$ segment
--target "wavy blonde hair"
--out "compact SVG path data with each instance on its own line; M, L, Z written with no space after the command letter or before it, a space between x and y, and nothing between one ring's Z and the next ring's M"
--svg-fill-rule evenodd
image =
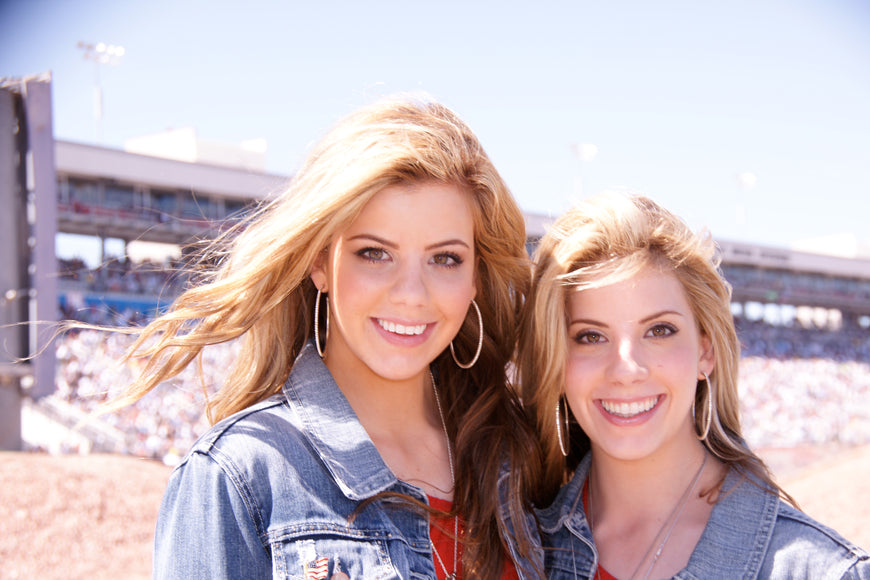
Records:
M720 257L709 233L695 234L681 219L646 197L617 194L606 194L582 201L558 219L542 239L536 252L532 284L520 334L519 370L522 379L524 403L536 423L543 450L544 466L541 484L536 491L536 501L549 502L590 447L589 439L573 419L569 427L571 450L567 459L563 457L559 445L555 409L565 385L568 346L567 301L569 293L602 286L628 278L647 266L673 273L681 283L701 333L711 341L715 355L715 367L707 381L698 381L695 397L696 409L706 409L711 395L714 409L709 434L703 443L711 453L742 472L754 475L763 485L788 498L776 484L764 463L745 443L741 432L737 383L740 347L730 308L731 288L720 271ZM697 433L702 431L701 421L705 413L698 412L695 419Z
M200 283L182 293L168 311L143 328L126 357L147 357L144 373L129 387L119 405L134 401L197 361L205 346L240 339L240 350L223 385L208 403L209 419L215 422L281 391L302 346L312 335L315 288L308 275L314 262L336 234L347 228L373 196L391 184L431 182L454 184L469 194L473 213L477 295L485 330L483 349L477 364L466 372L457 367L447 349L434 362L456 460L455 507L467 521L462 574L468 578L497 578L507 552L498 529L504 526L498 501L497 478L505 459L517 467L509 475L508 505L512 521L522 523L524 488L530 476L524 461L535 453L536 443L514 393L507 387L506 366L514 352L520 310L528 288L529 270L523 214L472 131L451 110L426 98L405 96L381 100L346 117L313 149L287 189L206 250L202 263L211 265ZM477 348L478 323L472 311L453 343L459 360L470 360ZM519 526L517 533L523 552L531 551L531 532Z

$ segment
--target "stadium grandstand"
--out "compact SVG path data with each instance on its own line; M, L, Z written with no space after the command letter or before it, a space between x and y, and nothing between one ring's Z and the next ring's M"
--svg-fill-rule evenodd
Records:
M87 310L120 313L126 309L140 317L171 300L184 283L168 273L176 271L178 263L135 263L125 251L131 242L151 242L178 246L178 256L199 241L211 238L281 187L288 177L256 172L241 166L232 166L237 157L213 157L192 162L155 156L160 149L143 154L57 140L55 147L58 201L57 205L58 233L98 237L102 249L109 238L120 242L120 255L100 254L97 268L88 268L82 260L63 260L60 265L60 305L71 315L78 315L68 307L76 301ZM824 325L869 326L870 317L870 259L850 259L717 239L722 253L724 271L734 287L734 300L739 314L746 304L785 306L809 312L817 319L824 310ZM543 233L549 220L547 216L526 214L530 250ZM156 141L176 155L179 147L167 147L165 139Z
M53 283L42 287L53 291L55 311L48 317L43 306L41 318L72 319L101 324L140 324L170 303L187 284L184 267L191 247L212 238L283 187L289 177L266 173L257 147L213 145L199 141L193 131L185 130L134 140L123 150L51 139L51 183L39 182L52 198L36 209L56 214L54 237L83 236L97 241L98 254L94 259L69 254L59 241L62 258L51 257ZM870 442L870 258L847 258L717 239L723 261L723 271L733 287L733 310L742 341L741 404L748 442L759 447L786 447L807 444L861 444ZM75 330L55 339L56 357L52 384L38 395L22 397L23 447L58 452L111 451L153 457L172 465L207 425L202 410L206 395L218 387L235 347L231 344L206 348L202 377L189 370L133 406L76 427L103 402L114 395L139 370L137 360L119 368L118 360L131 339L124 335ZM546 216L527 214L528 247L532 249L551 219ZM139 252L137 246L164 251Z
M182 262L186 251L204 240L212 238L280 187L288 179L236 165L240 160L249 162L251 157L209 155L203 159L196 141L181 138L190 145L170 147L163 138L155 141L163 147L154 153L172 152L175 156L195 159L186 161L61 141L55 143L57 182L57 233L97 238L96 266L89 266L78 256L59 260L58 303L65 317L94 322L118 322L117 318L127 316L134 322L151 315L174 298L184 285ZM136 262L128 251L132 244L176 247L172 260L147 258ZM107 241L115 241L120 250L116 256L106 253Z
M807 443L854 443L870 441L870 414L856 397L870 395L870 261L843 258L718 239L725 274L733 286L733 307L744 348L743 376L746 431L758 445L785 446ZM60 141L56 143L59 232L118 239L122 249L139 240L184 246L212 237L282 185L286 177L256 173L238 167L175 160ZM140 323L176 296L186 281L176 273L185 251L179 249L178 257L162 263L136 262L127 255L102 255L96 268L87 267L82 260L61 260L58 302L64 316L92 322L116 324ZM115 437L97 439L123 451L175 462L206 424L198 412L205 399L192 373L136 406L107 418ZM88 413L134 371L128 369L106 381L98 370L114 364L127 342L120 336L108 341L86 332L62 337L58 351L59 366L56 397ZM218 361L231 357L227 346L213 348L207 353L208 387L215 388L220 382ZM526 217L530 250L544 231L550 218L529 213ZM844 418L838 410L849 407L856 416Z

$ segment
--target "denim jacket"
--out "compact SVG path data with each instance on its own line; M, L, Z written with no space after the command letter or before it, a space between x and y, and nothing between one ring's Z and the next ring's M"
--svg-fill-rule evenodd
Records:
M673 577L679 579L727 580L742 579L870 579L870 558L866 552L843 538L838 534L782 501L777 496L754 485L732 469L726 477L723 487L723 495L715 505L704 531L685 568ZM586 454L571 481L562 488L551 506L538 512L542 530L545 555L545 567L549 579L591 578L598 565L598 556L580 496L589 470L592 455Z
M154 578L277 578L288 579L319 578L323 575L305 576L305 569L326 565L328 578L339 571L354 579L435 578L427 516L381 498L361 507L362 502L382 492L397 492L426 502L426 496L418 488L398 480L388 468L312 344L308 343L300 354L281 393L221 421L200 438L183 461L171 474L157 523L154 564ZM521 579L529 577L530 564L516 562Z

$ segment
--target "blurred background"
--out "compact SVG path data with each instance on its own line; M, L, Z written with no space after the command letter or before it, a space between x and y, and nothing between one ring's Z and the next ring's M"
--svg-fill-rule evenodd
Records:
M127 339L90 332L68 333L54 340L35 322L71 318L100 323L139 324L170 302L187 281L183 273L188 244L209 238L282 187L315 141L340 117L384 94L422 91L455 109L474 129L526 212L530 249L552 219L577 199L611 189L647 194L686 219L693 229L708 228L722 249L725 274L735 287L733 308L743 345L741 400L746 437L784 477L835 451L870 444L870 6L865 0L590 2L391 1L237 2L194 0L113 1L3 0L0 4L0 77L4 77L0 158L3 250L3 333L0 447L62 454L100 451L152 458L172 466L207 424L201 414L203 394L195 377L186 375L129 409L81 427L78 422L138 371L136 365L116 366ZM218 385L231 345L207 351L207 390ZM28 332L10 331L9 324L29 321ZM15 357L40 352L26 365Z
M862 0L737 0L725 3L681 1L557 2L470 1L410 2L388 0L297 2L176 0L116 1L6 0L0 4L0 75L14 77L52 71L55 138L119 148L132 138L191 127L203 140L262 147L267 172L290 176L308 148L336 119L382 94L423 90L457 110L479 135L526 211L556 215L578 196L610 188L637 190L652 196L698 227L708 226L717 237L786 247L816 237L857 236L866 251L870 180L870 4ZM80 44L123 47L123 55L98 59ZM95 90L102 94L101 120L95 120Z

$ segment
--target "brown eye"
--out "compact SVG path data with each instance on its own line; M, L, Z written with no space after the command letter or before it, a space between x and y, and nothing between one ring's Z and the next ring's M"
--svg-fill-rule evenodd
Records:
M357 255L366 260L373 262L380 262L385 260L389 257L386 251L380 248L364 248L356 253Z
M454 267L462 264L463 260L457 255L452 253L441 253L434 256L431 261L436 265L446 267Z
M662 324L658 324L651 328L648 334L653 337L664 337L669 336L676 333L676 329L670 325Z
M584 331L575 336L574 340L579 344L597 344L603 341L602 335L596 332L592 331Z

